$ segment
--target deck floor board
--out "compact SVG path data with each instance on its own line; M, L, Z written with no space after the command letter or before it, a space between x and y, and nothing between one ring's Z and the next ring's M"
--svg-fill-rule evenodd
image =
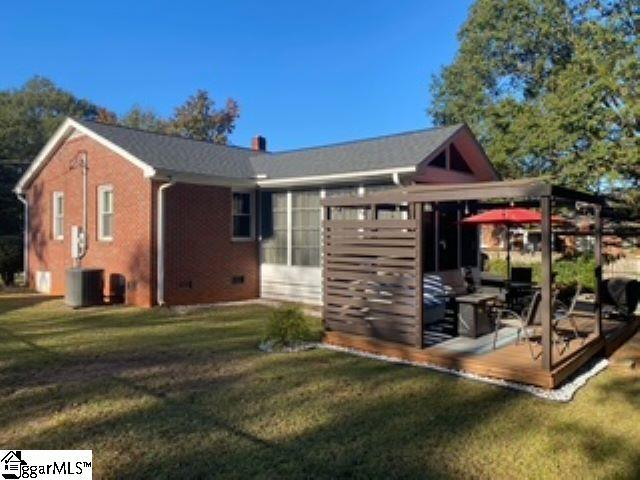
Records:
M540 354L533 360L527 343L510 344L482 354L476 354L450 350L436 345L421 349L411 346L388 342L368 337L333 331L325 331L325 342L335 345L414 362L434 364L443 367L481 375L540 386L546 388L554 388L563 382L597 353L602 352L607 354L633 335L638 328L639 317L628 323L603 320L603 337L599 338L593 334L593 318L577 318L578 329L583 337L571 340L566 347L562 345L562 351L555 349L553 353L554 367L551 371L544 371ZM534 345L534 352L537 356L540 352L540 345Z

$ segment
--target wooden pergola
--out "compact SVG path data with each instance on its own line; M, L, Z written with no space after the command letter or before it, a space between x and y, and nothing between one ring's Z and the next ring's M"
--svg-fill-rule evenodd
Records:
M346 196L323 199L324 217L324 290L323 313L326 342L363 349L377 353L393 354L409 360L423 360L442 365L549 387L554 387L606 346L607 337L603 329L600 285L602 273L602 212L605 202L601 197L560 187L538 179L443 185L412 185L363 196ZM470 201L475 208L489 208L496 205L522 205L541 209L541 276L540 280L542 331L541 341L542 353L538 362L531 362L531 368L521 359L502 369L501 364L510 360L495 358L483 367L482 358L450 358L442 352L424 346L423 296L424 254L428 243L423 237L425 211L437 213L443 204L469 205ZM595 313L592 318L593 326L587 342L560 358L555 358L552 342L553 301L552 240L552 209L557 208L575 208L577 202L592 209L594 222L593 234L595 245ZM402 218L387 218L379 213L392 208L403 210ZM585 233L565 229L562 233L566 235ZM438 246L430 251L438 256ZM340 214L350 210L352 215Z

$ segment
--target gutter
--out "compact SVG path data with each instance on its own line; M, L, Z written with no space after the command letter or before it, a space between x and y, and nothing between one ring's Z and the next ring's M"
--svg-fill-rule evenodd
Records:
M251 178L233 178L196 174L183 173L167 170L156 170L153 175L147 177L152 180L164 182L193 184L243 188L282 188L312 186L320 186L332 183L342 183L371 180L383 180L390 176L393 183L401 185L402 177L408 174L415 174L417 166L408 166L376 170L347 172L344 173L270 179L264 174L257 174Z
M18 199L24 206L24 215L23 238L23 271L25 286L28 286L29 282L29 213L29 206L28 201L24 193L16 191L16 195Z
M163 184L158 188L157 197L157 254L156 265L157 269L156 290L156 298L159 306L163 306L165 303L164 292L165 294L165 274L164 270L165 254L165 234L164 230L165 222L165 200L164 191L176 184L173 180L167 183Z
M293 177L277 179L267 179L261 178L257 180L258 187L272 187L274 188L281 187L316 185L321 185L329 183L342 183L354 181L371 180L379 179L391 175L395 184L395 178L405 174L412 174L416 172L417 166L400 167L376 170L348 172L343 173L298 177Z

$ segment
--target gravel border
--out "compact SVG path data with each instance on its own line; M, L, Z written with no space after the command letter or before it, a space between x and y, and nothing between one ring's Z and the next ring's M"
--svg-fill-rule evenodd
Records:
M293 344L281 347L275 345L274 341L270 341L266 340L268 341L263 341L258 345L258 349L266 353L294 353L312 350L320 347L320 344L316 342L297 342Z
M480 382L527 393L546 400L566 403L573 399L577 391L587 383L589 379L606 369L609 363L607 359L594 360L586 365L558 388L550 390L530 385L482 376L463 371L451 369L428 363L407 361L397 358L374 354L350 348L320 343L316 346L322 349L345 353L371 359L379 360L401 365L408 365L437 371Z

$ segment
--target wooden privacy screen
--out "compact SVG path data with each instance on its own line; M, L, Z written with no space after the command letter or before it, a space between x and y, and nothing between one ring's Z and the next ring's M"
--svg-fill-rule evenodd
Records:
M417 273L419 269L419 234L418 223L415 219L403 220L330 220L324 222L324 313L325 329L357 334L405 344L415 344L421 340L421 312L422 282Z

